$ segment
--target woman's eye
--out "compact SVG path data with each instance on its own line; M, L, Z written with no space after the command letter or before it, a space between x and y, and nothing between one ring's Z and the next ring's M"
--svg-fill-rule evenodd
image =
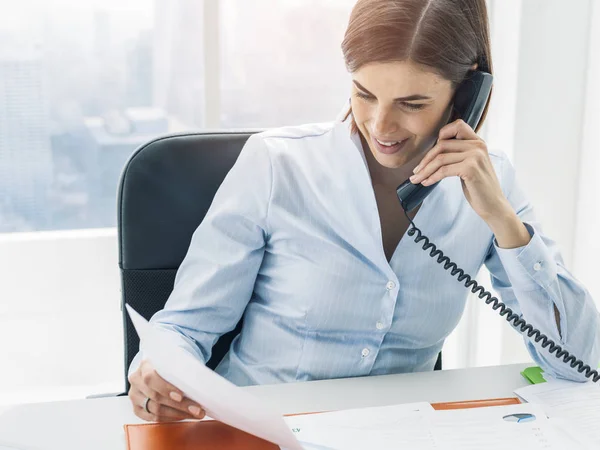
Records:
M423 109L423 107L426 105L422 104L416 104L406 103L402 103L403 106L412 111L417 111Z
M369 100L373 100L373 97L367 94L357 91L356 94L356 96L362 99Z
M423 104L416 104L405 102L399 104L403 105L401 106L411 111L418 111L423 109L425 105ZM377 100L372 96L368 94L358 91L354 94L360 98L368 101L372 101Z

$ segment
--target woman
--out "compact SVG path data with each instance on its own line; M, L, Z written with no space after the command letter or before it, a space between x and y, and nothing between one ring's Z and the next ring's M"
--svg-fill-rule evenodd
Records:
M600 361L599 315L586 289L566 270L555 243L543 233L529 202L516 183L513 167L504 153L489 150L473 129L452 115L455 88L474 69L492 73L487 13L484 0L357 0L341 47L352 79L350 104L336 122L276 129L251 137L216 195L213 204L193 238L166 307L151 319L154 323L179 335L184 348L205 363L216 340L235 326L244 313L244 327L216 371L238 385L246 385L432 370L445 338L452 332L462 315L468 291L405 234L409 224L396 197L396 187L406 180L426 185L441 181L410 218L464 271L474 276L485 263L504 302L559 344L593 366ZM140 353L130 367L130 396L137 416L158 421L203 417L203 410L158 376ZM580 380L584 377L527 339L526 344L534 360L553 376Z

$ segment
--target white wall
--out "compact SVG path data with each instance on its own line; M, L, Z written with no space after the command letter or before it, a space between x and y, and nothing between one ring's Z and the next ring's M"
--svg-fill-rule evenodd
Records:
M0 331L0 362L0 403L35 401L41 399L66 398L108 391L115 392L123 389L123 338L120 308L120 283L118 267L116 229L79 231L7 234L0 236Z
M527 0L522 2L517 97L515 113L514 160L518 180L534 206L537 216L543 225L545 233L557 241L567 267L576 277L581 278L573 263L575 236L578 223L577 208L579 194L581 146L587 83L588 47L590 31L589 24L592 2L585 0L575 0L567 3L563 0ZM520 336L507 326L503 330L501 360L505 363L521 361L528 357ZM596 281L588 286L597 290Z
M522 5L521 31L517 101L515 114L516 124L514 147L514 160L521 184L535 206L548 234L558 241L567 265L571 266L573 255L574 232L576 221L576 201L578 190L580 149L582 138L582 123L585 104L589 32L588 21L592 6L588 0L578 0L567 2L563 0L525 0Z
M600 259L600 241L597 234L600 229L600 140L598 134L600 130L600 2L594 0L590 17L590 38L588 47L587 88L585 111L583 121L582 151L579 160L579 184L578 196L576 205L577 211L576 217L574 258L573 265L575 271L588 288L600 307L600 285L599 281Z
M486 120L480 134L490 148L501 149L513 160L514 153L515 113L517 98L517 86L519 75L519 51L521 35L521 22L522 0L488 0L488 13L490 17L490 26L494 75L494 82L492 98Z

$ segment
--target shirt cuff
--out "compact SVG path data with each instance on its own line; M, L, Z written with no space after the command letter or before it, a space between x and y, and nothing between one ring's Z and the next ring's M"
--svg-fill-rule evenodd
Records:
M527 245L521 247L509 249L500 248L497 243L496 238L493 239L493 244L503 266L514 289L522 291L530 291L549 286L556 279L557 273L557 266L548 248L542 240L540 233L536 233L533 226L525 222L523 222L529 232L531 239Z

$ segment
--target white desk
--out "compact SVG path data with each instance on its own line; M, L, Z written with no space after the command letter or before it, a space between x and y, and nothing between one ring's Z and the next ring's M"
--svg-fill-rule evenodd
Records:
M347 379L329 380L301 383L249 387L245 389L273 404L284 414L292 413L387 405L419 401L439 402L508 397L514 396L513 390L529 384L519 373L529 364L503 366ZM25 450L125 450L123 424L142 422L133 414L128 397L106 398L0 407L0 444L7 442L19 445Z

